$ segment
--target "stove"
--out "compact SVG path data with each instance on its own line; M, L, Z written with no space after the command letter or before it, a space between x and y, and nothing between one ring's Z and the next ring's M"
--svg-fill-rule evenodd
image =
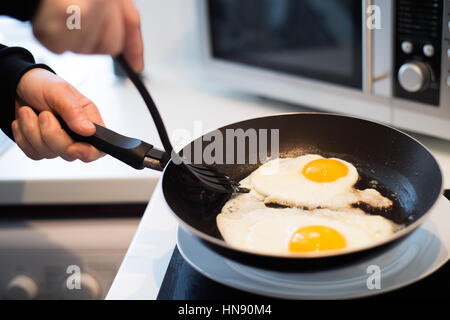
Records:
M206 277L197 271L185 260L176 246L173 251L170 261L157 296L157 300L260 300L269 298L235 289L221 284ZM446 284L450 283L450 260L446 264L426 278L406 287L389 292L361 299L359 300L385 300L408 299L428 299L437 300L450 298ZM446 190L444 194L446 198L450 199L450 190Z
M226 286L207 278L191 267L184 259L181 255L177 247L175 247L172 256L156 300L262 300L270 298L249 293ZM447 262L444 266L434 273L426 278L406 287L391 292L360 299L361 300L386 300L409 299L429 299L434 300L449 299L448 290L446 284L450 283L450 262Z

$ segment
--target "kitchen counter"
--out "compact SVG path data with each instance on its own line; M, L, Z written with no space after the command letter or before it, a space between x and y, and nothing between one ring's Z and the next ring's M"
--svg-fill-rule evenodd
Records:
M173 217L163 197L160 184L158 184L154 192L123 262L108 294L106 299L155 299L162 281L176 242L176 235L177 223ZM183 85L170 86L184 102L183 106L189 105L181 118L183 126L188 127L198 119L202 117L209 127L219 127L228 123L253 117L263 116L269 114L304 110L304 109L271 101L243 96L236 96L227 93L210 91L197 87L187 87ZM413 136L426 145L439 161L444 175L444 188L450 188L450 142L421 135L413 134ZM167 113L173 105L167 104L163 109ZM171 123L175 119L167 117L167 123ZM212 107L215 113L210 112Z

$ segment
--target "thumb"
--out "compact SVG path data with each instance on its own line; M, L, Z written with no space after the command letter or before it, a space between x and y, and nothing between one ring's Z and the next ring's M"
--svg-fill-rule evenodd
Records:
M62 81L52 85L50 90L46 91L46 99L49 109L60 116L61 116L71 130L83 136L89 136L95 133L96 129L89 116L92 111L97 109L94 103L84 96L77 90L68 83L64 81Z

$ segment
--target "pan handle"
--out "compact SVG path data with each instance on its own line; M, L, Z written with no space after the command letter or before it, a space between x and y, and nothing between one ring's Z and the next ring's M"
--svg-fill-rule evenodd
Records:
M90 136L82 136L71 130L61 117L56 116L62 127L73 140L88 143L100 150L136 169L142 169L145 167L160 171L163 170L169 159L167 153L154 147L154 146L138 139L124 136L114 131L97 124L94 124L96 128L95 134Z

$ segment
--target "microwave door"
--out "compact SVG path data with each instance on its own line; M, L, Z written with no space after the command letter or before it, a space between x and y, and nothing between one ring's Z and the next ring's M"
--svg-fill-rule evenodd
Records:
M208 0L208 7L211 53L214 58L244 64L278 72L362 90L363 81L362 60L363 27L362 16L362 0L258 0Z

